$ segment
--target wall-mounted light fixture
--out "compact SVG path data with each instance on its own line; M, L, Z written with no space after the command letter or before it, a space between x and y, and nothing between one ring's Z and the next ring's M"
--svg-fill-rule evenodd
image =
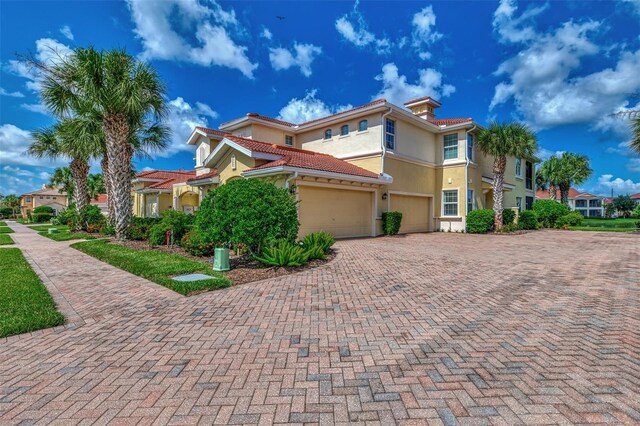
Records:
M382 200L387 200L388 195L385 191L382 195Z

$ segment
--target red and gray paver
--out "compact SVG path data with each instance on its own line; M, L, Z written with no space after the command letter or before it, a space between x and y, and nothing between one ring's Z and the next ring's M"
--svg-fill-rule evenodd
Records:
M0 424L270 424L277 423L448 424L640 424L640 235L609 233L541 231L518 236L486 236L451 234L416 234L401 237L339 241L337 259L325 266L292 275L185 298L160 287L16 226L15 240L78 316L73 326L0 340Z

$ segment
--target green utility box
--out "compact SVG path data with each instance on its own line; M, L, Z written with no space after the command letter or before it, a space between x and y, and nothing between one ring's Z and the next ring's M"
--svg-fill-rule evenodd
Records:
M58 229L56 228L48 228L48 234L54 234L58 233Z
M230 270L229 259L229 248L215 248L214 253L213 266L213 270L218 271L226 271Z

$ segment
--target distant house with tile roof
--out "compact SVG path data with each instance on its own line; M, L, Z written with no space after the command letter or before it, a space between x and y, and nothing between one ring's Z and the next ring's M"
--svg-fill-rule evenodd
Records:
M300 235L323 229L338 237L376 236L382 234L381 215L387 211L403 212L401 232L424 232L436 230L461 231L465 229L466 213L477 208L493 208L492 160L476 149L474 136L481 126L470 118L436 118L436 111L442 104L431 97L426 96L406 102L402 108L383 99L298 124L253 112L223 123L216 129L196 126L186 143L195 147L195 169L192 176L179 182L149 183L150 175L139 174L134 181L137 211L141 215L156 215L166 208L184 210L196 207L211 189L237 178L265 178L293 192L299 202ZM531 208L535 197L534 186L535 158L508 158L504 189L505 208L520 210Z
M29 217L35 207L48 206L52 208L55 214L68 206L67 192L61 192L59 188L55 187L53 188L43 185L42 189L22 194L20 197L20 213L23 219Z
M604 217L604 207L607 202L607 197L592 194L587 192L579 191L573 188L570 188L568 195L569 208L578 212L587 217ZM549 199L550 197L549 191L538 190L536 193L536 199ZM555 199L559 202L561 201L561 195L560 190L557 190Z

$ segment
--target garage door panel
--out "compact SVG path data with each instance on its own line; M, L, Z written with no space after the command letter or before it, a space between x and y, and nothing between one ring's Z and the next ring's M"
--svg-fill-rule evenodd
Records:
M429 231L430 215L430 199L425 197L391 194L391 211L398 211L402 213L402 217L400 233L423 232Z
M364 236L371 236L372 212L372 193L368 191L348 190L310 186L299 186L299 198L300 236L323 230L338 238Z

